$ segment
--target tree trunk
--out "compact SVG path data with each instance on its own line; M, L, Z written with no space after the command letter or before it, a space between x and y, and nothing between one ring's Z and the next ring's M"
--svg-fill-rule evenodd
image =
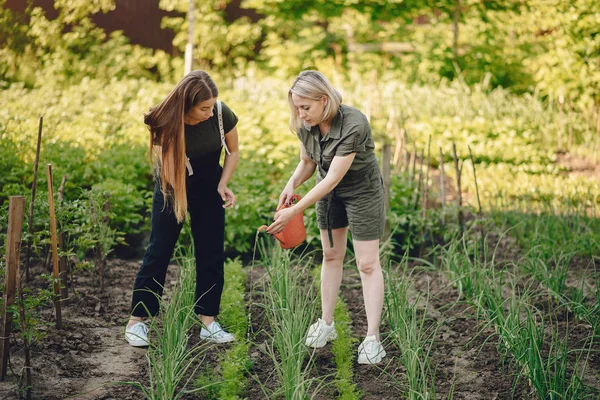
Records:
M193 60L194 38L195 23L194 18L194 0L189 0L189 4L187 16L188 22L188 37L186 46L185 51L185 68L184 70L186 75L193 70Z
M456 0L455 5L453 20L453 50L454 60L458 59L458 44L459 30L460 8L460 0Z

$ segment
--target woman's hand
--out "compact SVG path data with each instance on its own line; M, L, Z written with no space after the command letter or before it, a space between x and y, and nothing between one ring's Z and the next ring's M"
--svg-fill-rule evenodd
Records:
M280 195L279 200L279 202L277 208L278 209L282 207L282 205L288 206L292 205L292 197L294 193L294 188L292 184L288 183Z
M267 233L272 234L276 234L281 232L289 222L297 213L297 209L296 205L291 207L282 209L276 212L274 216L274 222L266 229Z
M232 190L228 188L225 184L219 184L217 190L222 199L224 203L223 208L231 208L235 206L236 200L235 194L234 194Z

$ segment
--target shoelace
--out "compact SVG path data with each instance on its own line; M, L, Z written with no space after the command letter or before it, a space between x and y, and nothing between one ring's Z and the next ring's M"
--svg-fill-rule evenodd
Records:
M219 338L225 336L226 334L225 332L217 322L215 322L211 324L211 329L206 329L209 333L209 335L215 338Z
M378 355L381 351L379 347L379 343L375 341L369 341L363 345L362 351L368 356L374 356Z
M143 339L148 336L147 335L148 331L148 327L144 324L135 324L131 329L129 333L139 339Z

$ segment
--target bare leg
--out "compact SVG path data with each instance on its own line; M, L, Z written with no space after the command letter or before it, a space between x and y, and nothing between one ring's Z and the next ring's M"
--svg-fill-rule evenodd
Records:
M213 322L215 321L215 317L213 316L208 316L200 315L201 320L203 325L207 327Z
M127 327L129 328L136 324L136 323L144 321L142 317L132 316L130 316L130 318Z
M375 335L378 341L380 340L379 334L379 330L384 298L384 286L383 275L379 255L379 240L365 241L353 240L354 248L356 255L357 265L361 276L367 321L367 336Z
M343 266L343 262L346 252L346 245L348 228L332 229L334 247L330 247L330 244L327 230L320 230L321 241L323 248L323 262L321 272L321 287L322 319L330 326L333 320L337 296L340 288L342 278Z

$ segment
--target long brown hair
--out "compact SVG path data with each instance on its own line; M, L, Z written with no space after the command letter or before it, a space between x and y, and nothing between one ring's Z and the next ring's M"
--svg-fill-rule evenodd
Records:
M186 156L184 126L184 115L197 104L218 96L218 89L209 74L201 70L196 70L185 75L182 79L162 102L151 109L148 113L144 114L144 121L150 132L150 155L152 159L156 146L160 146L161 150L159 156L159 173L161 185L161 189L166 205L170 198L173 202L173 209L178 222L182 222L186 216L187 210L186 181Z

